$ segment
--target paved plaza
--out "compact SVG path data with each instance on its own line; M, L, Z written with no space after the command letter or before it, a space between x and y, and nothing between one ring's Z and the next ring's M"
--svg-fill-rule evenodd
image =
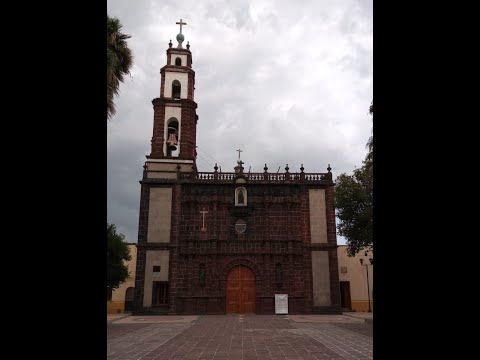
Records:
M117 360L150 359L162 360L167 359L229 360L272 359L372 359L373 326L371 322L371 314L352 315L213 315L191 316L143 316L114 315L107 318L107 359Z

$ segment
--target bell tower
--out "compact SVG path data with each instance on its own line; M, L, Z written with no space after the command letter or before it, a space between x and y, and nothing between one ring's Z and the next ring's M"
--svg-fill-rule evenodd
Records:
M174 48L171 39L168 45L166 65L161 68L160 96L152 100L154 110L153 129L150 154L146 156L141 184L135 289L135 299L134 312L140 312L144 309L151 309L155 312L165 313L173 310L168 307L169 300L175 293L175 287L170 288L171 272L175 273L175 263L171 260L176 258L179 230L176 217L180 204L177 199L182 193L182 180L191 178L196 172L196 128L198 117L196 113L197 104L194 100L195 73L192 69L192 56L189 43L183 45L185 38L182 32L182 26L187 24L180 19L180 31L176 38L178 44Z
M194 98L195 73L192 69L192 56L188 41L185 49L183 45L184 39L182 32L182 26L187 24L181 20L175 24L180 24L180 31L176 38L178 44L175 48L170 40L167 52L167 64L161 68L160 97L153 100L154 113L153 134L151 142L151 153L147 157L147 167L149 163L180 164L191 165L191 169L195 169L196 151L196 126L198 118L196 111L197 105ZM184 165L182 171L188 171Z

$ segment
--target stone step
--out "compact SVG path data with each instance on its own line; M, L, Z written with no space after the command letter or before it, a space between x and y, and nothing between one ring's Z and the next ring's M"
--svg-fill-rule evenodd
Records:
M312 313L315 314L322 314L326 315L331 314L336 315L340 315L342 314L342 310L340 308L328 307L318 307L318 306L312 308Z
M139 311L135 311L134 310L133 315L167 315L168 313L168 307L163 308L159 307L160 308L153 308L143 309Z

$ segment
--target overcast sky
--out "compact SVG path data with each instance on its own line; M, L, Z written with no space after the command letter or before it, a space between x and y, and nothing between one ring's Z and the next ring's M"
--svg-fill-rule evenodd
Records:
M373 65L372 0L174 0L107 0L108 15L118 18L123 25L123 32L132 36L128 41L134 55L134 65L130 75L120 87L120 94L116 99L117 113L108 124L107 156L108 186L107 194L108 222L115 224L128 242L137 242L140 184L145 156L149 154L153 125L153 107L151 101L160 95L160 68L166 64L166 51L170 38L175 47L179 26L175 24L181 18L188 24L181 29L186 41L190 42L195 74L195 100L198 104L197 145L197 164L199 171L212 171L216 161L224 172L233 171L238 155L236 149L241 148L245 171L262 172L266 162L270 172L283 172L287 163L291 172L298 172L302 163L306 172L325 172L330 163L334 179L343 172L350 173L356 167L360 167L366 154L366 142L371 134L372 124L368 109L373 97ZM345 244L344 238L338 237L339 244Z

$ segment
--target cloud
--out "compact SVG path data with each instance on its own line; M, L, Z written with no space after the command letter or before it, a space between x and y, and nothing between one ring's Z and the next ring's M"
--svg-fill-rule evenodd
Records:
M153 1L108 0L107 7L110 16L118 17L125 33L132 35L129 44L135 57L131 77L127 77L116 100L117 114L108 125L108 218L132 243L137 241L140 183L145 157L150 151L153 121L152 100L160 95L160 68L166 64L166 51L170 38L176 46L175 37L180 28L175 23L181 18L188 24L182 28L186 41L190 42L196 79L195 101L198 105L197 145L198 151L197 165L200 171L212 171L215 161L225 171L233 171L238 155L235 150L241 147L245 169L262 172L265 162L273 173L289 164L290 172L297 172L303 163L306 172L323 172L330 163L335 177L344 172L349 173L362 162L366 153L365 145L371 133L371 121L368 108L373 97L372 22L372 0L273 1L253 0L223 1L219 0Z

